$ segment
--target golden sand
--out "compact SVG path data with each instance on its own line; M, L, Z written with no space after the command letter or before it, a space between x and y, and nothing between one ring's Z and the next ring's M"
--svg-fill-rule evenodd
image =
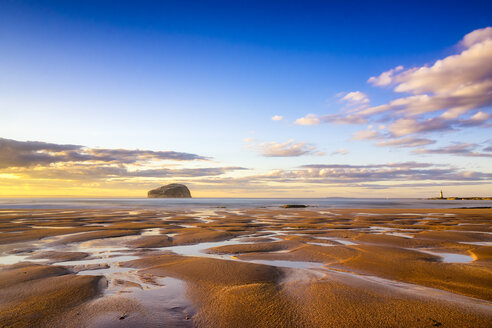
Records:
M56 316L93 297L98 293L98 283L101 277L87 276L76 276L59 267L36 266L28 265L18 265L14 267L3 269L0 275L0 280L2 284L0 291L0 326L5 327L33 327L42 326L56 320Z
M0 327L83 327L92 326L117 327L152 326L167 322L169 326L188 327L487 327L492 325L492 209L373 209L327 210L301 209L255 209L203 211L129 210L18 210L0 213L0 277Z

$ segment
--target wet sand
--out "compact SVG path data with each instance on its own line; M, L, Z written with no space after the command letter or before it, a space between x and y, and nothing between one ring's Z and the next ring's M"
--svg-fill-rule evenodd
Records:
M492 209L486 209L283 209L208 209L202 211L153 209L0 210L0 327L308 327L492 327Z

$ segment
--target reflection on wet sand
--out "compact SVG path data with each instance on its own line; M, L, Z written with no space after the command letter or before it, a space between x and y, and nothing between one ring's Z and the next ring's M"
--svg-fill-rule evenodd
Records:
M216 327L283 326L329 327L350 325L370 327L389 326L427 326L436 324L465 327L487 326L492 321L492 233L490 209L423 210L373 209L356 210L268 209L230 209L179 210L152 209L126 210L83 209L77 210L0 210L0 279L0 322L7 326L94 327L117 327L151 326L166 322L171 326L212 326ZM35 300L37 311L50 313L43 316L33 315L32 305ZM24 297L8 297L16 293ZM44 288L40 294L38 285Z

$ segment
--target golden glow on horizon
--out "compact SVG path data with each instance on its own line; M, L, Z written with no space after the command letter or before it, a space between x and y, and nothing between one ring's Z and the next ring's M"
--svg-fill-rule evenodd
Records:
M193 197L198 198L234 198L238 197L253 198L323 198L327 197L390 198L418 198L437 197L440 187L433 186L423 187L396 187L384 189L373 189L350 187L325 186L298 184L287 187L278 185L263 186L256 188L248 189L237 187L214 185L203 185L176 181L186 184L190 189ZM0 197L77 197L100 198L104 197L113 198L145 198L148 190L174 181L170 181L148 184L148 186L137 185L133 187L126 184L91 183L45 180L32 181L15 179L11 179L8 184L4 179L0 185ZM479 196L490 196L490 185L477 185L471 193L468 186L455 186L443 187L447 195L466 197Z

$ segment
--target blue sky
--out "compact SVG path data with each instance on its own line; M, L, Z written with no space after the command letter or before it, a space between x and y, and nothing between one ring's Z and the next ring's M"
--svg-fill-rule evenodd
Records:
M492 59L486 48L491 37L487 27L492 25L492 3L485 1L449 2L354 2L300 1L296 2L142 1L135 2L94 1L0 1L0 137L5 139L3 159L21 155L9 141L80 145L90 149L115 149L171 151L201 155L209 160L174 162L166 158L143 159L125 168L130 171L149 169L231 167L246 168L212 175L200 171L192 176L177 175L133 177L112 174L95 177L89 174L69 178L74 168L115 167L124 165L116 162L82 161L68 160L5 165L0 174L0 195L139 195L152 185L173 181L187 182L202 196L299 196L394 195L403 196L430 195L442 187L457 194L482 194L490 190L492 169L487 149L491 144L490 122L491 106L488 83L492 78L485 61L469 65L475 57L463 55L440 71L413 74L414 69L432 67L436 61L459 55L468 50L480 51L481 60ZM397 100L412 96L430 95L432 101L446 104L417 114L410 106L386 109L383 114L373 108ZM464 84L476 87L473 96L453 102ZM462 76L462 80L446 88L436 88L449 76ZM349 113L355 113L359 124L339 124ZM421 165L409 166L408 162L429 164L424 170L441 169L440 173L422 172ZM408 169L407 175L392 175L395 163L401 163L400 170ZM380 74L400 66L404 67L389 74L391 80L387 84ZM34 150L34 155L55 155L42 148ZM72 188L73 180L83 184L83 189ZM64 174L41 174L55 168ZM326 167L313 169L303 167L314 164ZM456 107L459 113L442 115ZM430 128L420 132L416 127L426 125ZM309 114L309 124L299 124ZM279 121L271 120L274 115L283 116ZM464 36L476 31L465 43ZM360 177L369 172L366 183ZM484 74L475 73L482 66ZM425 82L435 78L435 84ZM362 136L358 131L369 131Z

